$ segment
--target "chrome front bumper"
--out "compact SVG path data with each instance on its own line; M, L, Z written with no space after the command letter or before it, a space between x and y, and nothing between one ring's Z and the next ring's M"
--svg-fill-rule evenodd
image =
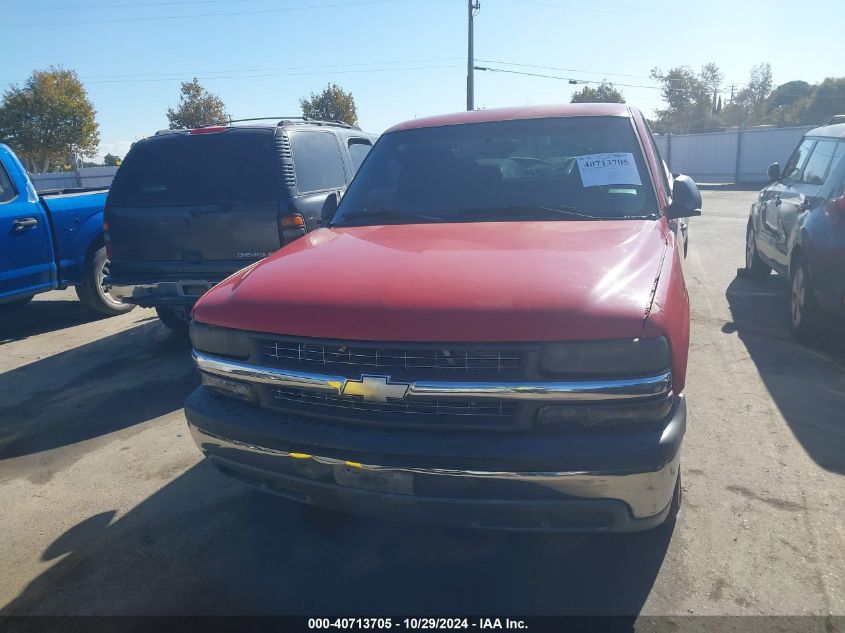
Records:
M404 498L413 502L419 495L418 489L449 488L450 480L459 479L464 488L480 490L494 490L497 484L510 485L510 498L451 499L469 504L480 503L504 506L511 504L519 506L519 499L512 498L514 490L538 487L559 498L558 505L564 508L573 501L616 501L626 504L635 523L639 520L658 525L665 516L671 502L679 471L680 453L662 467L650 472L495 472L412 467L389 467L253 445L249 443L217 436L194 425L190 425L192 437L205 454L227 474L247 473L243 478L261 488L302 501L311 501L285 492L300 489L295 482L321 482L325 485L375 495ZM256 456L271 460L273 464L272 471L254 460ZM276 488L274 484L280 480L288 482L288 487ZM542 501L547 505L555 501Z

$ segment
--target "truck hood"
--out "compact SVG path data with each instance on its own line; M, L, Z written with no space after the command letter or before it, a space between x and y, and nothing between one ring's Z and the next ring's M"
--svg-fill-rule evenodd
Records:
M640 336L668 242L660 221L621 220L604 221L503 222L374 226L317 230L219 284L196 304L193 317L203 323L244 330L318 338L382 341L473 342L543 341Z

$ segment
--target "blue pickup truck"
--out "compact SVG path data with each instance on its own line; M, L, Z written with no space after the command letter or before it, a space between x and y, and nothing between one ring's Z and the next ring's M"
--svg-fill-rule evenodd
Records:
M103 280L108 271L108 261L103 239L102 222L107 189L85 190L68 190L39 196L21 163L9 147L0 143L0 310L4 311L25 305L38 293L75 286L78 297L91 310L104 315L115 315L131 310L134 306L122 303L111 295Z

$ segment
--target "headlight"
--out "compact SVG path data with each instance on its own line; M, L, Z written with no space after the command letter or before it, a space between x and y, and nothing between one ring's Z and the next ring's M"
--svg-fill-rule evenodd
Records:
M251 385L237 381L226 379L202 372L202 384L217 393L227 396L254 403L258 401L258 396Z
M238 359L247 359L250 355L250 346L248 336L241 332L231 329L206 325L192 320L190 326L190 336L193 347L200 351L217 356Z
M551 344L545 347L540 357L539 364L539 372L547 377L584 379L589 378L619 378L656 375L668 371L671 364L668 341L664 336L646 339L619 339L572 341Z

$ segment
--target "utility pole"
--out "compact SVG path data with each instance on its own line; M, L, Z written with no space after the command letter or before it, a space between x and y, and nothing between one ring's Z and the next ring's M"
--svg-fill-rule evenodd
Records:
M480 9L480 0L468 0L468 49L467 72L467 110L470 111L474 110L474 58L473 25L473 19Z

